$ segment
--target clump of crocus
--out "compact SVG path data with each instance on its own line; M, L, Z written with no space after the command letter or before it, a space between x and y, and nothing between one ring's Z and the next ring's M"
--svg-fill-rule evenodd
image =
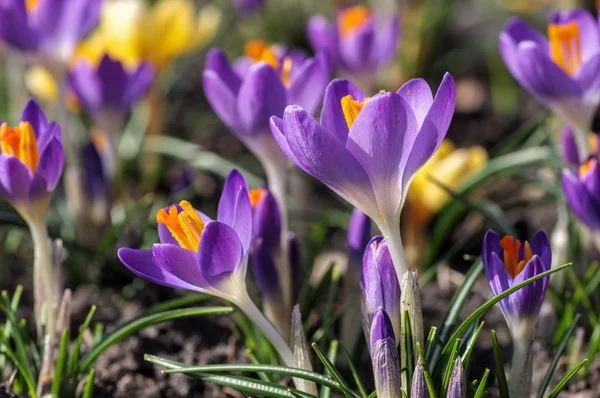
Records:
M7 0L0 3L0 36L11 48L24 55L33 63L44 66L61 85L64 80L68 66L75 51L78 42L97 24L103 0L34 0L30 1L20 0Z
M233 303L249 317L271 342L287 366L293 366L294 360L292 352L281 336L273 327L251 300L248 294L245 282L249 252L253 233L253 220L249 192L245 181L239 172L232 170L228 176L219 204L217 220L212 220L204 214L195 210L187 200L160 210L156 215L160 243L154 244L151 250L141 250L121 248L118 253L120 259L129 270L140 277L162 285L196 291L220 297Z
M326 53L335 67L350 72L358 77L370 76L374 75L378 68L386 64L395 57L399 39L400 29L400 23L397 15L390 16L385 18L375 16L366 6L353 6L338 10L334 22L329 22L324 16L315 16L310 19L307 30L308 38L313 48L317 51L322 51Z
M44 113L35 100L29 100L22 113L19 124L13 127L4 122L0 125L0 195L12 204L26 222L31 232L34 246L34 261L33 278L35 305L35 315L39 329L43 307L47 308L47 332L53 334L59 288L58 273L54 268L52 252L45 222L52 194L59 182L64 167L64 155L60 126L55 122L48 122Z
M269 129L269 118L273 115L281 116L287 104L299 104L314 112L319 105L330 75L329 68L324 56L318 55L314 58L294 62L295 57L280 54L272 47L260 41L251 41L246 47L246 55L238 61L238 67L234 70L224 53L218 49L211 50L206 61L206 68L203 73L203 85L206 96L216 114L254 154L259 159L266 173L269 189L277 201L281 213L282 235L281 244L284 260L288 251L286 192L288 160L278 147ZM290 265L284 265L279 268L284 298L291 303L292 287Z
M562 176L562 186L568 203L571 209L578 219L591 229L597 232L600 231L600 192L598 188L600 181L600 171L599 162L597 157L590 157L587 161L583 163L573 171L565 169Z
M380 307L373 315L371 323L369 345L373 367L373 371L377 396L383 398L402 398L400 371L399 360L399 356L393 327L386 311Z
M537 232L530 241L522 243L511 236L501 237L491 230L486 233L483 241L482 258L486 274L493 292L497 295L526 280L550 269L552 258L550 243L545 233L541 231ZM549 278L545 277L530 284L518 290L500 301L500 307L509 327L513 339L514 349L510 382L511 396L528 396L531 388L531 341L537 320L546 291Z
M367 98L351 81L335 80L328 86L319 123L305 110L298 106L288 106L282 118L275 116L271 118L271 127L274 137L285 154L301 169L324 183L338 194L367 215L377 224L388 245L399 280L408 269L400 234L400 215L412 178L434 153L446 135L455 108L455 85L451 76L446 74L434 98L427 83L421 79L415 79L406 83L396 92L383 92Z
M596 19L584 9L557 11L551 14L547 38L531 28L524 22L518 19L509 21L500 36L500 52L509 70L522 86L532 93L538 101L550 109L564 121L575 128L577 144L581 161L587 158L589 152L586 143L586 135L591 126L593 116L600 102L599 78L600 74L600 33Z
M400 286L395 270L387 243L381 236L375 236L369 243L364 252L361 281L362 310L363 318L363 328L365 332L366 341L369 341L369 334L372 328L371 322L375 313L380 307L389 315L392 328L395 336L400 336L401 324L400 299L401 301Z

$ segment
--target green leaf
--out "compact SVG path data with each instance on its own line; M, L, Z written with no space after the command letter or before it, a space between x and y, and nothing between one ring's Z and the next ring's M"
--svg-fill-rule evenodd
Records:
M462 356L462 360L465 371L465 374L468 374L471 356L476 344L476 342L482 329L485 323L482 321L474 332L471 337L468 341L465 350L464 354Z
M484 373L478 387L474 396L474 398L483 398L486 391L485 390L487 383L488 376L490 371L489 369L485 369Z
M55 396L60 396L60 395L65 368L68 356L68 347L70 339L70 334L68 329L65 329L62 334L59 346L58 354L54 376L52 383L51 390L51 394Z
M401 352L403 356L405 368L401 371L406 373L404 373L404 389L408 397L411 393L411 384L415 366L414 361L414 351L412 333L409 314L407 310L403 311L402 318L404 325L404 329L405 337L402 343L402 348Z
M345 355L354 379L360 394L362 398L367 398L367 394L359 374L348 352L342 343L342 348Z
M18 372L18 374L22 377L26 384L30 395L31 393L32 398L37 398L36 389L36 384L33 380L33 375L29 373L29 370L20 362L18 357L15 354L8 346L3 346L4 353L12 363Z
M91 369L87 377L87 378L82 396L82 398L92 398L93 396L94 387L95 369Z
M579 371L588 361L588 359L585 359L579 364L564 377L556 386L551 392L548 398L554 398L558 397L558 395L563 389L572 377L579 372Z
M22 334L18 327L16 327L11 331L10 336L14 343L15 351L13 351L13 357L18 359L22 371L24 371L28 374L29 378L34 378L33 367L29 359L28 350L29 345L25 338L26 336ZM5 313L6 319L11 322L12 325L19 325L16 314L11 308L11 304L8 299L8 295L2 294L2 299L3 303L0 303L0 310ZM8 340L4 340L4 344L8 345ZM8 346L3 348L8 349Z
M91 351L81 359L79 367L82 371L86 371L103 352L111 346L126 338L144 328L148 326L172 320L197 316L218 315L230 313L234 310L230 307L194 307L167 311L151 315L126 323L110 334L104 337L100 343L93 347Z
M77 377L78 364L80 356L81 351L81 347L83 339L83 335L88 328L94 315L97 307L93 305L88 313L84 322L80 327L78 336L76 340L73 348L69 357L67 368L68 368L68 373L75 378Z
M459 338L453 339L454 343L447 359L445 372L443 378L442 390L439 396L446 396L448 389L451 377L452 371L454 367L461 341Z
M229 387L240 391L245 392L259 396L278 398L281 397L289 397L294 398L299 396L305 398L318 398L311 394L303 392L299 390L288 387L283 387L279 384L259 380L241 376L206 375L202 375L201 380L214 383L218 385Z
M565 350L567 343L574 331L580 318L581 314L577 314L574 318L571 326L558 345L556 349L547 371L545 376L541 384L538 391L538 398L543 398L546 390L550 382L560 358Z
M509 398L508 386L507 382L501 354L501 349L497 337L495 330L491 331L493 350L494 355L495 371L498 382L498 386L499 390L500 398Z

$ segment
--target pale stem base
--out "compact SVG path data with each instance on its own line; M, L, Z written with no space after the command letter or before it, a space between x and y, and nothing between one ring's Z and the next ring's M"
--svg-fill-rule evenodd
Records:
M574 135L573 133L574 138L577 148L579 156L579 160L581 163L585 162L590 154L588 139L589 128L578 126L573 126Z
M509 393L509 397L529 397L531 392L532 376L532 360L531 339L521 340L523 339L513 339L514 343L513 351L512 366L508 383Z
M408 270L407 261L405 255L400 230L399 223L394 223L391 225L385 221L377 224L388 246L395 268L399 283L402 279L404 275Z

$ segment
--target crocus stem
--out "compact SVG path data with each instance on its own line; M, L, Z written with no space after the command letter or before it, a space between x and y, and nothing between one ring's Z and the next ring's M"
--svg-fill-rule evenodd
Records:
M578 152L580 162L584 163L587 159L590 153L588 142L588 136L589 128L578 126L574 126L574 137Z
M290 367L294 367L294 357L291 350L282 337L256 306L246 292L245 293L234 299L233 302L261 331L270 342L279 354L286 366Z
M382 223L378 223L379 228L388 246L396 272L399 281L401 281L408 268L400 232L399 223L395 223L391 224L385 221Z
M514 397L529 397L531 392L532 372L531 339L514 339L514 343L512 365L509 382L509 396Z
M34 299L36 312L35 316L39 332L41 329L41 312L45 303L47 314L47 318L46 329L48 334L52 335L54 330L56 307L56 275L53 271L53 257L50 242L45 223L37 220L28 220L28 224L32 237L34 249L34 262L33 271L34 289L35 295Z

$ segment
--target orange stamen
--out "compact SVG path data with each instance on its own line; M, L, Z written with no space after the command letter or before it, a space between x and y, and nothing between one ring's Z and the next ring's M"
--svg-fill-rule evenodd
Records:
M179 206L183 209L180 213L176 206L171 206L168 210L160 209L157 213L156 217L157 223L165 225L175 239L183 248L194 251L199 250L200 240L205 224L190 203L186 201L180 201Z
M581 44L580 30L577 22L571 22L566 24L550 24L548 28L548 34L550 46L550 55L552 60L565 71L568 75L573 76L578 70L582 63Z
M260 201L264 196L266 194L266 190L263 188L256 188L258 189L253 189L249 191L250 202L252 206L253 207L257 206Z
M283 59L283 63L281 73L281 79L284 86L288 87L290 82L292 66L293 66L292 60L290 57L286 57Z
M353 6L345 9L338 14L338 20L339 32L341 37L346 37L365 23L369 20L371 15L367 7L361 6Z
M521 246L521 242L515 239L511 236L504 236L500 242L501 247L504 249L504 265L508 273L514 278L521 272L529 260L532 258L533 254L529 243L525 241L523 254L523 258L519 261L519 253Z
M39 155L35 133L31 125L27 122L20 122L18 127L11 128L4 122L0 127L0 148L3 154L11 156L15 156L34 173L39 160Z
M370 99L370 97L365 98L362 102L356 100L350 95L346 95L341 100L341 105L344 116L348 126L350 129L363 108Z
M29 14L33 13L37 8L39 4L40 0L25 0L26 12Z
M277 70L279 67L279 62L275 54L268 45L264 41L260 40L251 40L246 44L245 49L245 55L249 58L254 62L265 62Z
M596 159L592 158L591 158L579 166L579 176L584 176L592 171L593 168L596 163Z

